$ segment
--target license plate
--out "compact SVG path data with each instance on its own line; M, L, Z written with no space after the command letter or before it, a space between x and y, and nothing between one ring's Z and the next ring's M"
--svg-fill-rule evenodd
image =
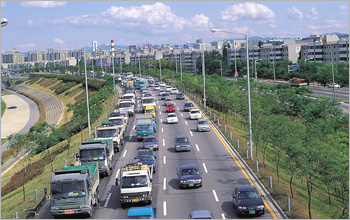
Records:
M74 214L74 210L64 210L64 214Z
M189 183L189 187L193 187L195 185L193 183Z
M138 197L137 199L132 199L132 202L139 202L139 201Z
M255 210L249 210L249 214L255 214Z

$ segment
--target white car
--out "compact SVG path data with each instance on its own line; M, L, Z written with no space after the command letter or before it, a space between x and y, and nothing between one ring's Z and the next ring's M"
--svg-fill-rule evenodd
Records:
M336 83L331 83L333 84L329 84L328 87L329 88L334 88L332 87L336 88L340 88L340 85Z
M198 109L194 109L190 111L189 116L191 120L194 119L201 119L202 117L202 116L199 110Z
M168 86L167 85L165 90L168 92L171 92L172 87Z
M177 88L172 88L170 92L172 94L177 94L179 92Z
M165 93L167 92L163 89L160 89L158 94L159 94L160 97L163 93Z
M178 118L176 114L174 113L169 113L167 116L167 122L168 124L173 123L178 123Z
M155 85L154 88L154 90L160 90L160 86L159 85Z
M160 81L159 86L164 87L167 85L163 82L161 82Z

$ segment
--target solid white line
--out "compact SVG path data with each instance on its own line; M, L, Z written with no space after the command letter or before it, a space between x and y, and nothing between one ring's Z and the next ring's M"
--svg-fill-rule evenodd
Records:
M185 124L188 125L187 121L185 121Z
M105 208L106 208L110 199L111 195L111 193L109 193L105 204L104 207Z
M160 106L158 106L159 108L160 110Z
M130 135L129 140L131 140L132 136L131 137Z
M167 214L166 205L166 201L163 201L163 215L166 216Z
M200 151L198 146L199 145L195 144L196 147L198 152Z
M178 106L177 109L178 110L179 110Z
M221 214L222 218L222 219L226 219L224 214Z
M161 112L160 110L159 114L163 113Z
M216 190L212 190L213 193L216 201L217 203L219 200L215 191Z
M184 116L182 115L184 114L180 113L182 117Z
M120 170L119 168L117 171L116 178L118 178Z
M134 131L136 127L137 126L134 126Z
M166 190L166 178L164 178L163 186L163 190Z
M193 135L192 131L191 130L190 133L192 137Z
M163 139L163 145L165 148L165 139Z
M163 122L162 119L160 119L161 123Z
M127 150L125 150L123 156L124 158L127 152Z
M203 165L205 173L208 173L208 171L204 162Z
M163 163L166 164L166 156L164 156L163 159Z
M162 132L164 132L163 128L161 128Z

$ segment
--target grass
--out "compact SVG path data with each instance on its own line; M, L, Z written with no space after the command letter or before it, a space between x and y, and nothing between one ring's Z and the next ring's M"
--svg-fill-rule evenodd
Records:
M1 219L14 219L14 211L18 211L19 215L19 218L27 218L29 214L33 214L33 209L37 206L39 202L35 203L34 200L34 190L38 190L39 198L42 198L44 195L44 188L49 189L49 183L51 176L51 165L48 163L44 168L44 172L36 177L25 184L26 194L26 200L27 201L23 202L23 198L22 187L20 187L6 195L1 198ZM81 134L79 133L72 137L71 141L71 145L70 149L63 151L57 155L53 163L53 167L58 170L64 167L64 159L67 159L67 164L75 164L74 150L78 150L80 146L81 141ZM10 178L14 172L21 170L21 163L22 162L18 163L5 174L1 179L1 185L2 187L9 182ZM112 98L105 103L105 106L102 106L104 110L100 117L98 121L93 124L92 127L98 126L99 123L103 118L108 111L107 107L109 102L110 104L113 100ZM47 153L47 149L46 151L32 157L31 159L31 163L37 161L43 157ZM52 152L59 149L67 143L67 141L64 141L50 148L50 152ZM87 140L88 134L88 129L84 129L82 133L83 140ZM79 95L80 93L77 88L72 88L72 90L77 92L72 92L73 96ZM75 98L71 97L72 101Z
M1 145L3 145L7 140L7 138L1 138Z
M232 115L229 113L227 118L226 127L226 132L224 132L224 125L223 114L215 110L211 109L212 114L211 118L214 122L214 113L220 121L220 129L245 161L258 177L274 198L275 200L288 216L290 218L305 219L309 218L308 211L306 181L301 179L300 177L294 177L292 185L294 197L291 200L291 212L287 211L286 197L291 196L289 184L289 176L287 171L280 167L280 179L278 183L277 178L275 160L275 150L270 146L268 147L265 161L266 167L265 169L262 164L263 158L262 150L258 149L258 154L256 158L256 145L253 146L253 155L255 160L248 160L246 158L246 149L249 149L246 145L248 135L247 132L240 122L241 120L240 115L234 120ZM326 190L326 186L318 181L316 181L313 187L311 208L312 218L321 219L328 219L339 218L342 212L340 200L338 200L335 196L331 196L332 205L328 205L328 195ZM269 189L269 176L271 176L273 181L273 188ZM256 168L255 159L259 161L259 173L256 172ZM237 139L239 139L240 147L237 149ZM232 140L230 137L230 131L232 131Z
M1 117L2 117L6 109L6 104L1 98Z

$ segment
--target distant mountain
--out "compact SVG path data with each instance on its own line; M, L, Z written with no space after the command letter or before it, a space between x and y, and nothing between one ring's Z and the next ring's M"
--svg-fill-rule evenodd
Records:
M336 35L344 37L345 36L349 36L349 34L337 32L332 32L334 33L326 33L321 35Z

